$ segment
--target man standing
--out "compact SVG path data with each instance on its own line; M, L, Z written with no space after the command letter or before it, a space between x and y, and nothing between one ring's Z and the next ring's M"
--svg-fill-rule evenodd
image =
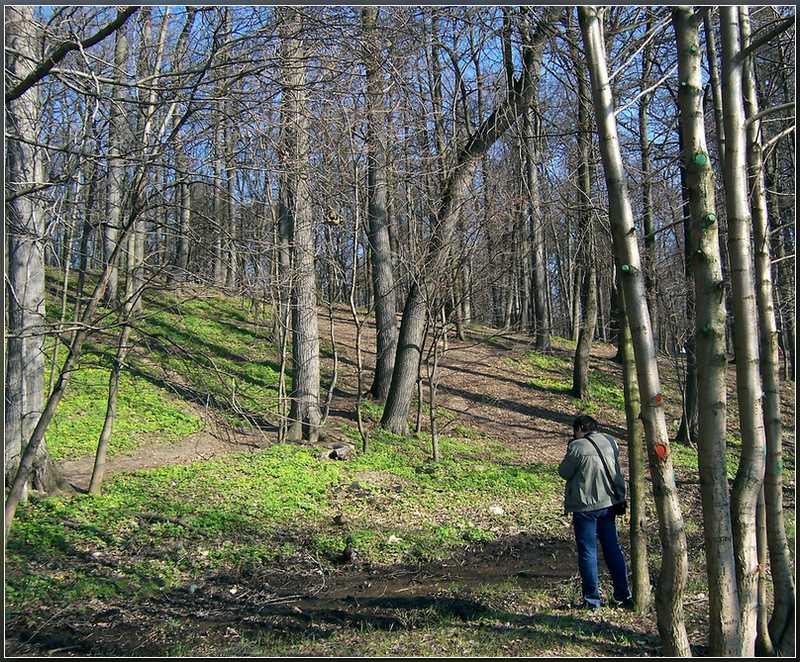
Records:
M590 416L578 415L573 422L573 439L569 442L566 454L559 467L559 474L567 481L565 489L565 510L572 513L577 547L578 562L582 583L583 607L594 610L601 606L597 556L597 538L599 537L605 561L612 578L616 603L629 609L633 606L625 559L618 539L615 518L617 513L623 512L626 499L626 486L619 462L619 449L616 439L597 431L598 422Z

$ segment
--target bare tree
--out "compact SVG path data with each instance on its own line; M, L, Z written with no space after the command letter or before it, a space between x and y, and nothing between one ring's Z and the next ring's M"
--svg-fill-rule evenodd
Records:
M318 438L321 415L319 404L320 369L319 364L319 338L316 299L314 226L309 176L310 143L306 94L304 23L302 10L283 7L280 11L280 28L284 51L286 130L285 163L288 209L292 232L292 356L293 374L288 438L314 441Z
M6 486L11 486L19 470L21 458L43 409L46 394L44 378L45 366L45 223L44 212L34 194L21 194L6 203L7 252L8 266L6 289L8 317L7 369L5 379L5 417L4 421L5 475ZM8 135L6 166L6 185L12 192L23 192L45 181L42 156L35 146L40 114L40 101L37 87L29 86L24 93L6 99L6 131ZM38 48L40 42L33 6L7 7L5 24L7 85L20 85L31 76L39 59ZM32 457L33 489L51 492L67 487L43 444ZM20 497L24 496L28 482L27 476L21 487Z
M529 106L534 89L534 71L538 70L553 21L561 13L557 8L547 8L535 31L531 31L527 24L527 11L522 12L521 30L523 37L523 73L514 81L507 100L500 104L463 145L449 145L449 151L453 156L453 166L449 168L428 247L424 273L421 277L422 283L414 282L404 308L392 381L381 422L382 426L393 432L405 434L408 426L407 418L421 352L421 341L424 334L426 311L425 294L422 285L430 283L430 279L444 271L463 193L471 177L474 166L492 145Z
M746 133L746 151L753 233L761 376L764 390L763 405L767 451L762 506L767 533L773 583L774 609L769 624L769 631L762 636L762 646L767 652L778 651L783 655L794 655L793 636L789 631L795 606L795 590L783 513L782 446L783 442L778 351L778 334L774 304L768 220L762 148L761 122L758 118L759 108L751 54L744 59L743 86L746 115L748 119ZM742 49L750 47L750 17L748 7L739 7L739 14ZM766 570L759 559L759 573L765 576Z

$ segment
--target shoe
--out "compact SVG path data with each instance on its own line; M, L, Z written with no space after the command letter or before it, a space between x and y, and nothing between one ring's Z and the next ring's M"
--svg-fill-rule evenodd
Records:
M629 598L622 601L613 600L613 605L618 608L621 608L627 610L634 610L635 606L634 602L632 598Z
M586 602L584 602L580 605L579 609L583 610L594 611L598 611L601 607L601 605L598 605Z

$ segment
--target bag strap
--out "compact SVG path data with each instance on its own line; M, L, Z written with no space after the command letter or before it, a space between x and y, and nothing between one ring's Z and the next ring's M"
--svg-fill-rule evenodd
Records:
M591 438L589 435L592 433L589 433L583 437L588 440L594 447L598 454L600 458L613 493L613 498L619 498L615 484L607 465L605 460L600 450L595 442Z

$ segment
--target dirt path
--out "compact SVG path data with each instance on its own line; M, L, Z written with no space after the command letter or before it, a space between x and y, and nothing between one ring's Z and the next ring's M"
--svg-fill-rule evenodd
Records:
M504 441L513 446L527 462L557 462L563 457L565 440L569 434L574 413L571 398L565 395L533 389L527 382L529 378L507 360L520 357L533 348L533 339L527 336L506 332L486 337L471 331L464 342L450 336L447 351L441 362L437 404L454 418L440 423L440 433L445 434L457 425L469 426L492 438ZM355 407L354 386L356 382L354 326L348 312L338 309L335 315L337 341L342 369L340 388L332 404L333 419L345 419L352 423L352 416L341 416L347 411L352 412ZM369 322L365 325L362 342L365 381L371 378L374 361L374 325ZM592 354L594 359L610 360L613 349L602 343L594 343ZM621 421L613 418L606 422L614 432L625 434L618 426ZM555 349L554 354L572 359L572 353ZM422 397L428 397L426 386Z
M131 453L116 455L108 459L106 465L106 476L125 471L153 468L169 464L186 464L200 460L206 460L221 455L234 452L256 451L270 443L269 437L262 434L247 434L239 432L202 430L179 441L166 444L144 444ZM67 481L80 491L87 489L93 469L94 455L60 463L61 467Z

